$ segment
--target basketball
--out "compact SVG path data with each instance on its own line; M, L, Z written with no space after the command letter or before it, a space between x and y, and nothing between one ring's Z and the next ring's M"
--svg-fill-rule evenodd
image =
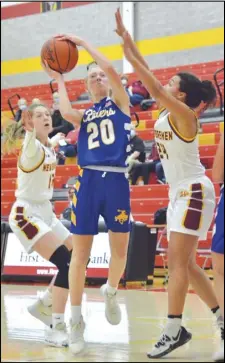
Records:
M60 73L67 73L71 71L76 65L78 61L79 55L78 50L75 44L68 40L59 40L53 37L44 43L41 50L41 58L43 63L44 59L48 64L50 68Z

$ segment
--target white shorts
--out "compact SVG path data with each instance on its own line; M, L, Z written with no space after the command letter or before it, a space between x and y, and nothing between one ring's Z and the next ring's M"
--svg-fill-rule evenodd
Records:
M170 240L170 232L177 232L194 236L198 236L200 240L204 240L207 238L207 234L214 216L216 202L215 197L215 191L212 182L206 176L198 179L181 184L179 187L173 188L170 187L169 198L170 200L167 212L167 239Z
M9 224L13 232L18 238L28 253L32 253L35 243L48 232L52 232L56 235L58 239L63 242L70 236L70 232L68 230L57 218L53 211L50 201L48 201L41 203L31 203L27 201L21 200L17 200L12 207L9 217Z

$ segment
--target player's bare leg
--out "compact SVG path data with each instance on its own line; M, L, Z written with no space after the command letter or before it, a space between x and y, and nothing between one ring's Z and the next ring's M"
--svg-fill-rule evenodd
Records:
M175 232L170 232L170 238L168 252L169 281L168 288L168 321L161 338L150 353L148 355L149 358L154 359L162 357L181 346L187 343L191 339L191 335L185 328L181 326L182 322L182 316L187 292L189 285L189 275L188 266L190 257L192 256L196 249L198 238L194 236Z
M213 264L214 274L214 278L215 290L216 294L223 318L224 320L224 255L218 253L212 252ZM214 355L213 359L216 361L224 361L224 331L223 329L221 347L219 351Z
M68 344L68 338L66 330L66 326L64 322L64 318L65 308L68 297L69 290L68 289L68 272L70 257L69 251L63 246L61 242L54 233L48 232L41 238L37 242L34 247L34 250L44 258L52 262L53 256L55 260L57 254L59 255L62 257L62 261L60 261L58 266L59 272L55 279L54 284L57 280L57 277L62 279L62 286L65 281L65 287L57 286L54 285L52 288L52 328L47 330L45 340L47 344L58 347L67 346ZM65 266L61 272L61 266L64 266ZM58 257L59 262L59 256Z
M126 264L129 238L130 233L115 233L109 230L109 238L110 242L111 256L109 266L108 280L106 284L101 287L101 291L104 297L105 303L105 315L107 320L110 324L115 325L119 324L121 320L121 311L119 305L117 301L117 290L120 279L124 272Z
M85 345L83 334L84 334L85 325L83 319L81 311L82 297L84 288L85 280L85 273L87 264L90 254L93 240L93 236L85 235L73 235L73 250L70 264L69 273L70 298L71 302L71 323L70 344L69 342L71 353L76 354L83 350Z
M53 293L52 295L53 288L57 275L57 273L52 279L49 286L41 297L31 305L28 308L29 313L49 327L51 327L52 323L52 307ZM64 242L64 244L70 252L72 249L72 236L69 236ZM55 291L57 295L57 290L55 287Z

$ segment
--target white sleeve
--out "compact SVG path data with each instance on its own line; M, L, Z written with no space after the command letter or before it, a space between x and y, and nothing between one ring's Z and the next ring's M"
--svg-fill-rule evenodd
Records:
M34 128L32 132L27 131L24 140L21 154L19 158L19 165L23 170L23 168L28 169L25 171L31 171L43 162L45 154L41 144L39 140L36 139L36 131Z

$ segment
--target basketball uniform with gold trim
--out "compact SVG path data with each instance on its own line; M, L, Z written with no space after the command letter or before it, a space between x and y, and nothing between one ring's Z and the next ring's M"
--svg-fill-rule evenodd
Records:
M38 163L33 160L34 165L30 165L32 159L30 158L26 158L24 154L19 157L17 171L18 169L17 189L15 194L17 199L15 203L13 204L9 218L9 223L12 230L19 239L28 253L32 252L32 249L35 243L48 232L54 232L62 242L66 240L70 234L70 233L57 218L53 211L50 200L52 200L54 184L53 184L56 168L56 157L54 149L40 144L43 154L41 159ZM24 165L29 165L26 169ZM21 164L21 160L23 160L23 164Z
M155 139L161 161L164 171L166 179L169 185L169 204L167 214L167 232L169 241L171 231L198 236L201 239L206 239L208 230L209 229L213 218L215 207L215 194L214 187L209 178L205 176L205 169L201 163L200 158L198 144L198 136L189 139L182 137L170 119L170 115L167 110L163 110L160 114L159 118L156 122L154 127Z
M55 172L56 170L56 156L53 148L44 146L40 143L42 150L42 156L41 160L37 164L30 168L26 168L21 165L21 157L19 157L18 164L18 168L17 187L16 191L15 196L20 199L27 199L30 201L39 202L48 200L52 199L53 193Z

